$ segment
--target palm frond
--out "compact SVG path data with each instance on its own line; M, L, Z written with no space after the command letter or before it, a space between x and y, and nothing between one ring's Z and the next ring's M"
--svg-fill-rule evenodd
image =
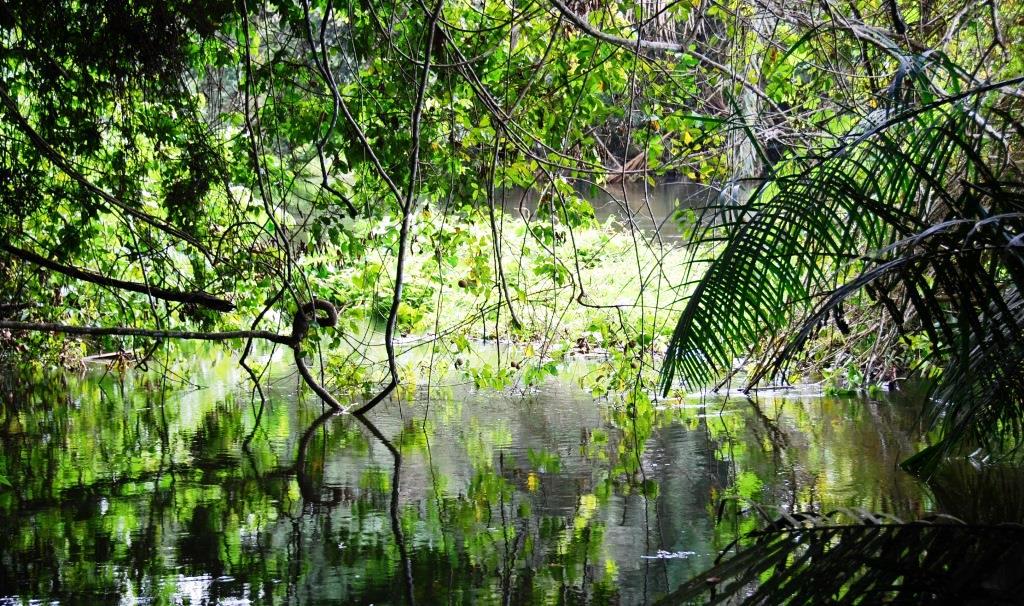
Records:
M735 551L725 550L714 566L662 599L659 604L703 603L782 604L948 604L1017 604L1024 587L1024 526L1013 524L972 526L948 517L905 523L863 514L844 521L850 515L834 513L824 516L809 514L782 517L764 530L746 536L753 544Z
M725 239L725 245L709 265L688 302L671 341L663 372L663 389L668 390L678 376L688 387L704 386L765 337L786 328L809 307L812 297L834 290L856 271L850 262L927 227L926 218L937 200L947 196L951 186L934 175L942 175L956 144L945 132L965 129L970 121L960 112L938 109L892 126L798 174L779 176L762 186L745 207L721 209L739 218L717 222L699 237L703 240Z
M942 429L942 440L907 463L917 471L931 472L937 462L964 445L981 446L992 452L1011 450L1024 441L1024 265L1024 186L1012 179L1015 170L1009 158L1012 137L1024 130L1006 109L989 112L1000 86L988 85L916 107L905 106L870 117L848 137L848 143L809 168L770 179L743 208L720 209L721 218L699 235L703 242L721 242L685 308L671 340L661 376L665 393L679 380L690 389L706 386L760 346L748 384L778 376L847 300L863 291L882 294L879 302L905 332L923 331L932 343L936 363L946 369L931 394L930 420ZM915 77L918 86L927 86L925 79ZM898 304L888 294L898 292Z
M887 290L898 288L906 294L906 302L924 326L937 350L934 355L945 360L945 371L930 393L931 404L927 411L929 424L941 427L943 439L905 462L908 468L926 475L934 471L937 464L961 445L981 446L990 453L1006 452L1024 441L1024 338L1024 301L1019 292L1024 285L1019 245L1013 243L1024 231L1024 214L1007 212L981 220L959 219L941 222L882 251L878 258L868 262L856 277L831 292L798 327L787 345L759 372L763 375L778 374L795 357L822 324L854 293L874 283L884 282ZM909 314L897 308L891 315L902 319Z

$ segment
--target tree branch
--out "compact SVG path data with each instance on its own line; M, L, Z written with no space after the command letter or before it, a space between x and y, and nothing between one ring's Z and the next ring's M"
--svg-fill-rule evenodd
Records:
M751 91L758 96L768 101L774 106L774 101L758 86L750 82L729 67L693 49L678 43L625 38L607 33L592 25L584 18L574 12L560 0L550 0L556 9L574 25L585 33L597 39L635 52L639 49L657 51L674 52L686 54L719 71Z
M162 330L125 327L100 327L76 326L54 323L42 323L15 321L0 321L0 329L15 331L40 332L87 336L133 336L151 338L164 338L188 340L221 341L235 339L258 338L290 346L294 343L290 336L263 330L243 330L216 332Z
M20 112L16 101L10 96L6 86L0 82L0 102L7 110L7 114L30 140L39 152L73 180L92 193L98 196L108 204L170 235L189 243L209 258L210 253L196 238L149 214L139 211L91 182L79 172L30 125L28 121Z
M337 321L337 311L331 303L320 299L314 299L297 309L291 336L263 330L242 330L217 332L180 331L147 329L127 327L98 327L76 326L62 324L13 321L0 321L0 330L55 333L84 336L128 336L208 341L223 341L235 339L262 339L290 347L293 351L295 362L300 375L310 388L334 410L344 410L343 406L322 386L315 380L302 359L301 342L306 335L311 322L326 327L334 327ZM323 316L317 317L317 311L325 312ZM246 354L250 351L247 344Z
M145 294L158 299L183 303L199 305L219 312L230 312L236 307L229 301L214 296L203 291L195 291L185 292L152 286L147 284L114 279L89 271L74 267L63 265L30 251L18 248L8 243L0 243L1 249L24 261L76 279L112 288Z
M437 22L441 14L444 0L438 0L433 12L428 14L428 33L425 39L423 73L418 88L411 118L412 138L412 148L409 161L409 183L404 203L400 202L402 214L396 268L396 274L391 305L385 331L385 346L388 362L390 381L376 396L355 411L356 416L365 414L389 395L397 387L399 379L396 356L394 348L394 336L403 287L403 274L412 217L414 211L417 174L419 166L420 138L422 111L431 68L431 51L437 31Z

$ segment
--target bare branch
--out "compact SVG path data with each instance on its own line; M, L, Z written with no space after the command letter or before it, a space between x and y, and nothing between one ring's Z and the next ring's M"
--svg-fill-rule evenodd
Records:
M151 286L147 284L109 278L99 274L75 267L63 265L30 251L18 248L8 243L0 243L1 249L24 261L59 273L75 279L111 288L145 294L157 299L199 305L219 312L230 312L235 308L234 304L227 300L215 296L203 291L181 291Z
M13 321L0 321L0 329L16 331L52 333L97 337L106 336L128 336L163 339L199 340L204 341L223 341L238 339L257 338L291 346L293 342L291 337L264 330L243 330L215 332L162 330L127 327L100 327L76 326L54 323L44 323Z

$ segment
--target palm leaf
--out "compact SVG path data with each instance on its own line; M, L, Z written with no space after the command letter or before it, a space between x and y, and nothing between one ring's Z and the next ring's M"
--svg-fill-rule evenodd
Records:
M854 272L848 261L859 258L865 250L880 249L926 225L921 217L927 215L933 198L943 195L943 184L930 175L942 171L954 143L941 136L944 127L965 128L964 116L937 110L935 114L918 116L841 154L836 154L800 174L778 177L762 187L738 213L735 208L725 208L741 218L717 222L699 238L709 241L725 236L725 245L711 262L689 301L673 335L663 370L663 389L667 391L678 376L688 387L704 386L765 337L780 332L808 308L811 297L833 290Z
M698 242L721 242L710 258L693 260L708 265L686 306L670 342L662 374L662 389L666 392L678 381L690 388L701 388L730 370L735 360L754 354L756 364L747 385L779 376L831 317L841 313L843 303L866 289L882 293L883 307L906 332L923 331L932 342L937 362L946 369L930 395L929 419L943 430L939 442L907 463L914 470L931 473L937 462L961 447L979 445L992 452L1011 450L1024 440L1024 312L1020 294L1024 286L1024 187L1012 180L1012 164L1007 161L1011 135L1024 131L1007 110L984 113L986 95L998 96L999 85L988 85L918 107L902 106L870 117L848 137L848 143L805 170L774 177L763 185L743 208L715 208L720 217L699 234ZM924 68L917 68L916 86L928 86ZM888 295L897 292L901 305Z
M660 600L659 604L701 603L784 604L915 604L938 603L975 604L1017 604L1024 587L1024 526L1015 524L969 525L947 517L908 523L881 519L867 514L853 516L852 522L841 519L850 515L834 513L823 516L808 514L781 517L767 529L746 536L751 546L723 552L714 566Z

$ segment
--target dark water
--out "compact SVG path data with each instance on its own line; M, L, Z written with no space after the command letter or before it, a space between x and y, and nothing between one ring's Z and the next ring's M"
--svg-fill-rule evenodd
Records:
M638 230L649 238L658 237L665 243L677 243L684 235L680 228L680 222L675 219L675 213L682 209L700 209L718 200L719 191L716 187L684 181L676 182L660 182L652 186L642 182L631 182L612 184L602 187L592 187L578 182L574 189L593 206L595 217L601 224L611 218L624 227ZM514 215L524 212L535 214L542 196L550 194L535 190L510 190L496 195L496 206Z
M715 521L718 503L757 503L786 510L860 507L912 518L935 509L924 487L897 469L897 463L920 444L907 429L916 411L895 401L792 396L761 399L757 407L742 398L674 401L632 411L620 403L590 398L573 382L572 373L525 395L454 386L376 408L367 425L349 416L325 416L309 394L298 395L296 377L280 372L262 409L241 381L234 358L224 353L197 359L186 386L159 372L7 377L0 409L0 473L11 485L0 489L0 603L126 604L543 603L643 604L652 602L706 566L729 541L758 522L752 514Z

